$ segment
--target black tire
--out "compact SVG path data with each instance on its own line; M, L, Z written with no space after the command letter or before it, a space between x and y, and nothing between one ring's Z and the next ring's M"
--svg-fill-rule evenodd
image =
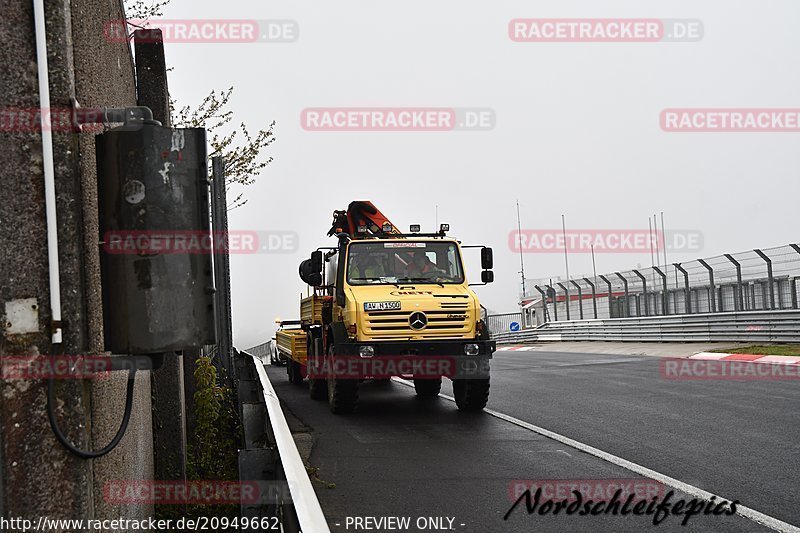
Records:
M308 379L309 386L308 384L309 395L312 400L327 400L327 383L325 378L313 378L309 376ZM307 345L307 351L310 363L318 356L314 348L315 340L314 342L315 337L309 334ZM314 368L316 365L310 364L306 368ZM317 368L317 372L323 369Z
M441 377L437 379L414 379L414 386L417 396L421 398L430 399L438 397L441 389L442 382Z
M344 414L353 412L357 406L358 398L358 390L359 380L353 379L343 379L337 378L331 369L328 374L327 379L327 390L329 407L332 413L337 414ZM334 355L334 348L332 343L328 349L328 368L333 369L333 364L330 362Z
M371 380L377 385L382 386L388 386L391 382L391 378L379 378Z
M301 385L303 383L303 379L301 371L301 364L291 359L287 362L287 372L289 379L290 383L297 385Z
M460 411L478 411L483 409L486 405L488 401L490 385L490 381L487 377L486 379L459 379L453 380L453 389L456 403Z

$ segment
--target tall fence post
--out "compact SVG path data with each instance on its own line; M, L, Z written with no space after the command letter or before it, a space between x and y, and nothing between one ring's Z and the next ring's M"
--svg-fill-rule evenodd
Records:
M546 285L548 294L552 295L554 315L554 321L558 321L557 297L557 295L555 289L550 285Z
M628 280L619 272L614 272L623 283L624 287L625 300L624 313L623 312L625 318L630 317L630 306L629 299Z
M542 306L543 314L542 316L543 322L548 322L547 296L546 292L539 286L535 285L535 289L541 294L542 298Z
M692 314L691 299L691 293L689 281L688 272L682 267L680 263L673 263L674 267L683 274L684 279L685 295L685 310L686 314Z
M582 289L578 283L573 280L570 280L570 284L571 283L577 288L579 305L579 309L580 319L582 320L584 317L583 308Z
M792 308L798 308L797 282L798 277L793 277L791 283L792 299L791 297L792 304ZM800 245L796 244L790 244L790 246L796 253L800 254Z
M592 299L594 318L597 319L598 317L597 309L596 290L595 284L587 278L582 279L591 287L592 293Z
M773 275L772 260L764 253L760 249L756 249L753 251L766 262L767 266L767 270L769 290L770 309L776 309L775 302L774 280Z
M597 276L606 283L608 292L608 296L609 318L613 318L613 313L612 290L612 285L609 279L603 275Z
M649 300L648 296L646 279L644 275L639 271L635 269L633 271L637 276L641 280L643 289L642 294L644 298L644 316L649 316Z
M661 277L663 290L662 297L662 309L663 315L668 315L668 302L667 300L668 296L667 277L665 273L657 266L652 266L653 270Z
M734 299L735 306L735 310L739 311L743 310L743 294L741 267L740 263L730 254L724 254L724 256L735 266L737 278L736 291Z
M702 259L696 260L704 267L708 270L709 276L709 286L708 290L709 298L710 312L715 314L716 310L716 294L715 289L714 274L713 269L706 261Z
M212 223L215 235L214 243L220 238L220 245L215 247L213 257L214 261L215 293L216 300L217 348L221 363L227 374L227 379L234 383L232 333L229 262L228 245L228 226L224 160L221 156L212 158Z
M564 292L565 296L565 300L566 318L569 322L570 318L570 299L569 290L566 286L559 282L556 284L561 287Z

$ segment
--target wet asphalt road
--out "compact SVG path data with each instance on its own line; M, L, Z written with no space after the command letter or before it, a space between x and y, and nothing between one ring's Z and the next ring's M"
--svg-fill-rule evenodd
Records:
M420 401L412 389L396 381L389 384L366 382L361 385L359 410L350 416L331 415L326 403L309 400L306 387L289 384L282 366L267 370L285 409L310 428L315 442L309 460L321 480L313 483L332 531L462 531L466 532L557 531L771 531L741 516L695 515L682 527L682 516L668 516L656 527L651 516L527 514L523 501L505 518L520 484L556 480L589 484L593 490L605 485L590 480L611 479L645 488L654 486L628 470L485 413L461 414L449 400ZM681 381L663 379L657 357L542 352L498 351L493 362L489 408L571 438L726 498L791 524L800 524L797 493L800 488L800 427L797 410L799 397L797 381ZM392 530L390 522L363 521L367 518L406 517L410 525ZM673 501L692 497L676 492ZM442 393L452 395L447 379Z

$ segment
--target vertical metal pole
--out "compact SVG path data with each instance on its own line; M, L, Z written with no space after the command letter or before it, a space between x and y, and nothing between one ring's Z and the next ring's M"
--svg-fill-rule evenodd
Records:
M665 273L658 267L654 267L654 271L661 277L662 281L663 288L662 301L662 307L663 315L668 315L668 304L667 297L668 299L667 277Z
M546 285L548 293L548 294L552 295L553 302L554 320L554 321L558 322L557 296L555 289L550 285Z
M609 314L609 318L613 318L613 313L612 290L612 285L609 279L603 275L597 276L604 281L607 285L608 294L607 298L608 300Z
M709 276L709 289L708 293L710 302L710 312L715 314L716 310L716 295L714 277L713 269L706 261L702 259L698 259L698 262L708 270Z
M686 314L692 314L691 301L691 294L689 282L688 272L682 267L680 263L673 263L673 265L676 269L676 272L679 271L683 274L684 279L685 293L685 310Z
M614 272L623 283L624 287L625 300L624 313L623 313L626 318L630 316L630 304L629 299L628 280L619 272Z
M636 276L640 279L643 285L643 289L642 294L644 298L644 316L649 316L649 303L647 289L647 284L645 276L635 269L633 271Z
M664 219L664 213L665 212L661 211L661 221L662 227L661 225L662 239L662 247L664 258L664 270L666 270L668 265L667 258L667 247L665 230Z
M577 288L579 305L579 309L580 319L583 320L584 318L583 307L582 290L580 286L576 281L570 280L570 284L571 283Z
M772 261L764 252L759 249L755 249L754 252L766 262L767 266L767 270L769 291L770 309L775 309L775 302L774 281L773 274Z
M595 283L591 282L587 277L582 279L591 287L592 293L592 298L594 318L597 319L598 317L597 309L596 290Z
M519 207L519 203L517 199L516 205L518 224L518 243L520 255L521 272L522 284L522 290L523 298L527 297L526 296L526 286L524 270L524 260L522 244L521 223ZM437 206L437 214L438 212L438 204Z
M565 268L566 272L566 279L568 280L570 279L568 261L568 251L566 235L565 224L565 218L562 213L562 233L564 241Z
M556 284L559 285L562 289L564 291L565 297L566 314L566 318L569 322L570 318L570 296L568 288L563 284L559 282Z
M739 262L730 254L724 254L724 258L725 257L734 265L736 269L737 281L735 293L734 297L735 309L737 311L743 310L743 296L742 292L743 290L742 283L741 266Z

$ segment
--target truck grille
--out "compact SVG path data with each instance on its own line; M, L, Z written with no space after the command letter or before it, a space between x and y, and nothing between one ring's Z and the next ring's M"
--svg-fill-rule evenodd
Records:
M453 303L440 303L440 309L433 310L419 309L396 311L373 311L365 313L366 334L374 337L401 338L406 338L410 336L430 338L437 337L463 337L470 329L471 314L469 310L469 304L465 302ZM420 310L426 315L428 322L425 328L418 330L411 328L409 322L410 315Z

